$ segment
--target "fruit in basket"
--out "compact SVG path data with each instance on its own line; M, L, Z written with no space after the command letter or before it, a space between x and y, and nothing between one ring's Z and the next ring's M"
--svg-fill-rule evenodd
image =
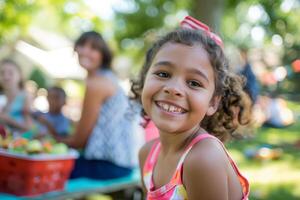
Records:
M46 154L47 153L51 153L51 152L53 148L53 146L51 142L49 141L44 141L42 142L43 150Z
M27 146L28 142L28 140L24 138L18 138L10 142L9 147L9 149L16 152L25 153L26 151Z
M43 142L48 142L52 144L55 144L56 142L56 141L52 136L46 135L47 136L43 136L41 140Z
M22 146L26 146L28 144L28 140L24 138L18 138L14 140L13 140L10 145L14 148L16 148Z
M41 153L56 154L64 154L68 153L69 150L67 146L63 143L56 143L56 141L52 138L45 138L41 141L37 139L31 140L29 140L25 138L14 138L14 139L10 136L4 138L0 135L0 148L4 148L11 152L26 154L37 154Z
M5 149L7 149L8 148L10 143L11 143L12 139L11 137L7 137L3 139L4 138L2 138L0 146L1 147Z
M58 143L54 144L50 153L55 154L63 154L68 152L68 148L67 145L66 145L63 143Z
M43 147L40 141L38 140L31 140L33 141L29 141L26 147L26 151L31 154L35 153L39 153L43 151Z

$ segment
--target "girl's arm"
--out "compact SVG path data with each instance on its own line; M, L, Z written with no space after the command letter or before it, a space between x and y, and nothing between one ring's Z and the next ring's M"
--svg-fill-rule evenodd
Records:
M66 144L71 147L76 148L84 148L93 129L95 125L98 118L100 109L105 100L109 97L113 95L116 89L115 85L109 80L105 78L101 77L97 77L87 81L86 91L84 97L81 116L76 128L75 133L70 136L66 138L58 138L58 140Z
M143 170L145 162L150 151L152 146L156 140L153 140L149 142L143 145L143 146L139 151L139 163L141 178L142 187L145 197L147 194L147 190L145 184L143 180Z
M210 140L212 139L207 139L195 145L192 150L185 159L183 171L183 182L185 186L188 196L188 200L197 200L201 199L210 200L229 200L228 181L228 175L227 170L228 164L226 156L224 151L220 145L215 141Z

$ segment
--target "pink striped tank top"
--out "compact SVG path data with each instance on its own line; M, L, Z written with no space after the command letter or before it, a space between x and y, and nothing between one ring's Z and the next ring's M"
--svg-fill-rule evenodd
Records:
M147 200L187 200L187 193L183 184L181 174L182 176L183 163L186 157L193 146L193 145L206 138L213 138L217 140L222 146L227 155L232 166L234 170L238 176L243 189L243 196L242 200L247 200L249 195L249 185L248 181L245 177L241 175L236 165L229 155L222 142L215 137L209 134L202 134L195 137L192 141L188 146L181 157L179 161L173 176L170 182L163 186L159 188L155 189L153 182L153 178L152 176L153 170L157 160L160 150L160 142L158 141L153 145L144 165L143 170L143 180L147 190Z

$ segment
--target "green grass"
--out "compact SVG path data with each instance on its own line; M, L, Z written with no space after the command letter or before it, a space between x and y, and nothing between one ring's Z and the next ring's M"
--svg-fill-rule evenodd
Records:
M257 132L253 138L231 142L226 145L234 159L237 163L242 173L249 179L251 187L250 198L252 200L286 200L284 199L292 200L300 199L300 149L294 148L293 143L298 139L300 139L300 104L289 102L288 105L297 116L296 123L286 128L279 129L263 127L257 130ZM254 149L260 146L263 146L268 144L270 147L282 149L283 153L279 159L275 160L258 160L247 158L244 153L246 151L250 149Z

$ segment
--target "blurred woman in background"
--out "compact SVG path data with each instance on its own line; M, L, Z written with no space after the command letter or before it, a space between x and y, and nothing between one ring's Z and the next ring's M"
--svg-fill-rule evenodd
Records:
M108 46L99 33L92 31L81 34L75 44L75 50L78 54L79 63L87 72L87 76L85 81L86 89L84 97L81 116L74 134L67 138L60 138L61 141L74 148L83 149L83 155L76 161L75 168L71 174L71 178L84 177L99 179L107 179L116 178L128 175L137 164L137 152L139 148L135 129L139 122L137 118L138 114L134 114L131 110L129 99L119 85L117 78L111 69L112 54Z

